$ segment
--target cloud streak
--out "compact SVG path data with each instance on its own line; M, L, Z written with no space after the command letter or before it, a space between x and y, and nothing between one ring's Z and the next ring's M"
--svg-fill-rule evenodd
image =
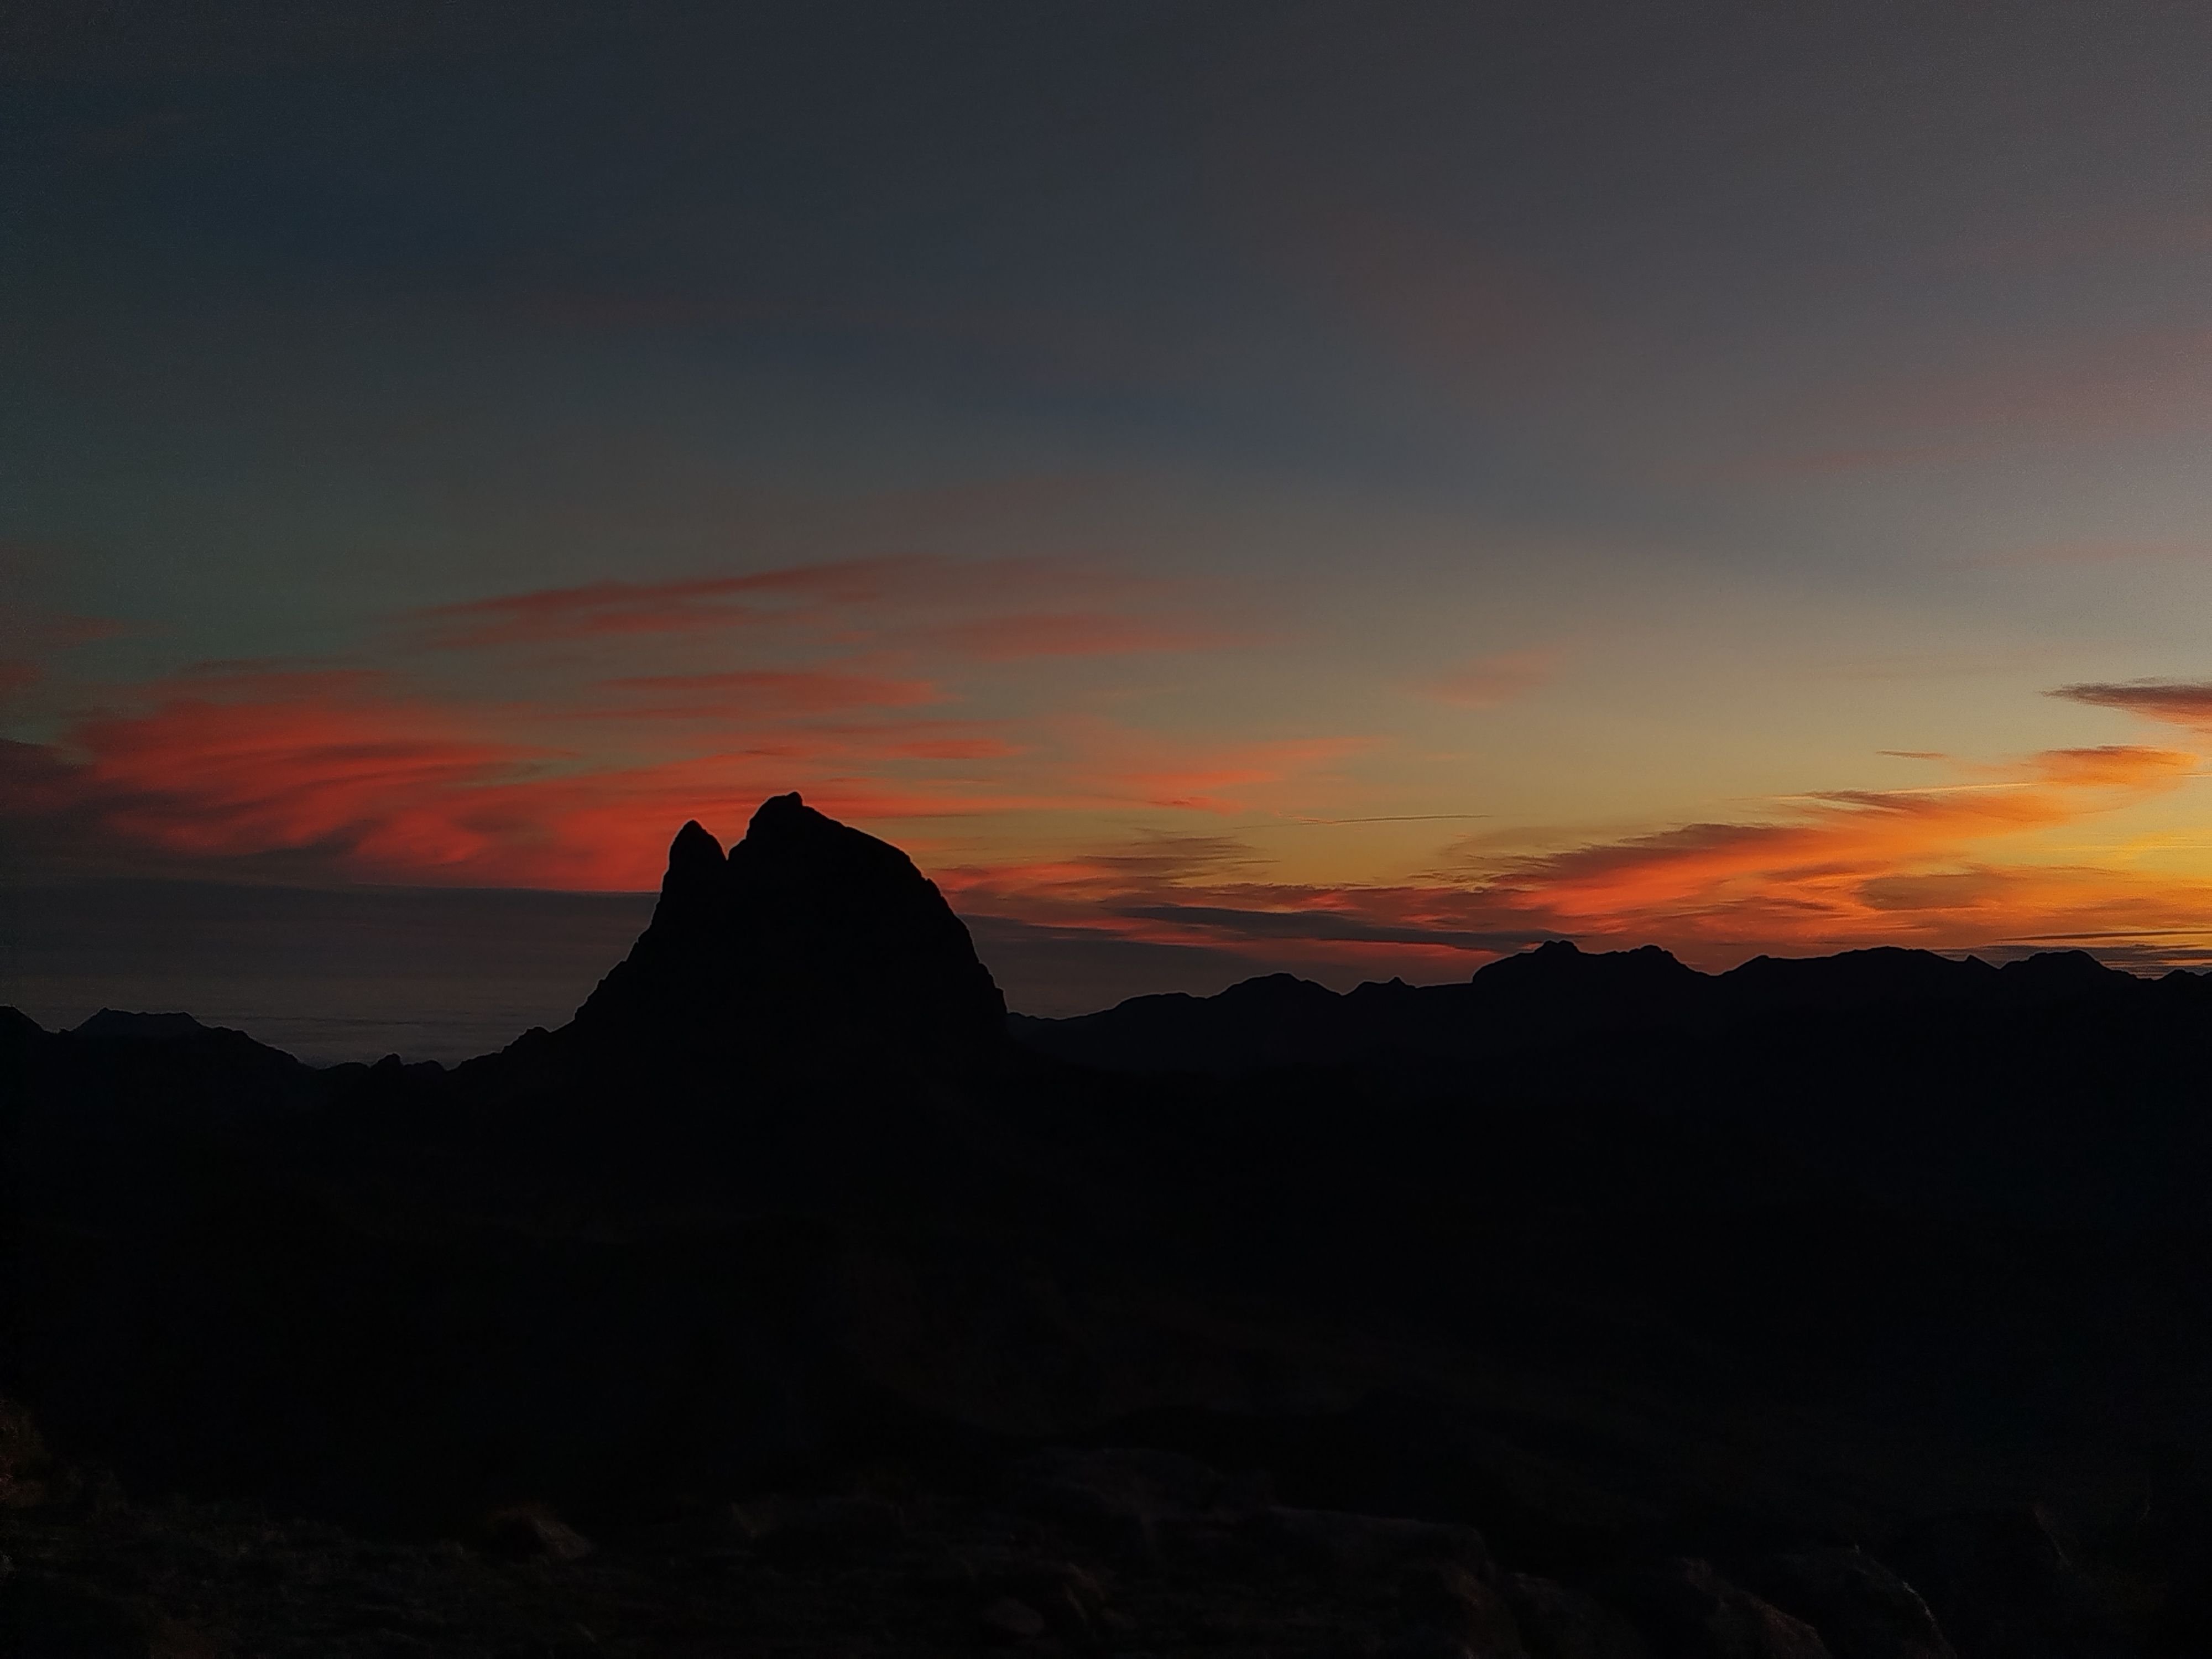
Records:
M693 815L739 824L764 796L798 787L828 810L878 824L919 818L1159 807L1213 812L1242 809L1345 753L1346 740L1168 745L1098 719L914 717L939 698L930 683L854 674L742 673L633 677L608 689L616 703L578 716L531 705L438 702L389 672L228 668L137 689L137 704L81 720L54 744L9 744L0 785L0 818L21 845L69 866L258 863L307 877L608 889L653 886L672 830ZM649 760L625 720L657 732L662 753ZM584 740L617 731L611 747Z
M2153 679L2118 683L2078 683L2057 688L2051 694L2060 698L2138 714L2200 732L2212 732L2212 682L2184 682Z
M582 711L592 719L675 720L835 714L865 709L909 708L943 701L947 695L932 681L832 670L740 670L694 673L631 676L598 681L598 687L618 700Z
M864 641L988 660L1199 648L1224 641L1226 631L1196 620L1189 586L1134 577L1076 561L1020 558L965 559L928 554L901 554L651 582L611 580L492 596L414 611L401 618L403 628L433 650L466 652L555 643L617 644L670 635L778 634L852 646Z
M1539 854L1500 858L1472 845L1419 881L1374 886L1269 883L1248 878L1243 866L1220 859L1181 870L1109 854L1024 870L968 873L960 888L978 909L1062 926L1088 915L1121 935L1153 941L1266 946L1318 969L1426 963L1434 971L1462 971L1468 960L1560 935L1624 945L1657 941L1713 966L1763 951L1790 953L1888 942L1954 949L2050 939L2136 939L2212 929L2212 886L2119 867L2087 867L2037 854L2035 838L2172 791L2196 773L2197 756L2162 748L2114 745L2044 751L1990 776L1923 789L1825 791L1802 796L1769 820L1698 823Z
M506 645L727 629L818 617L913 591L952 568L951 562L904 556L646 583L611 580L495 596L417 610L404 619L426 629L428 643L443 649L477 649Z
M906 637L915 645L945 649L961 657L988 662L1006 662L1036 658L1095 657L1202 650L1232 642L1235 637L1225 630L1204 628L1185 621L1075 611L1052 613L1029 612L990 617L921 630Z
M231 670L168 682L138 708L83 720L62 744L9 744L0 753L0 805L15 838L111 866L283 871L296 877L605 890L652 886L672 828L693 815L733 828L764 795L797 786L830 811L885 829L916 820L1146 808L1212 815L1279 811L1285 792L1342 793L1334 769L1364 746L1352 738L1164 746L1158 738L1087 720L1058 727L866 716L811 681L777 689L792 714L652 762L605 757L502 730L492 710L443 707L377 672ZM2047 836L2171 792L2196 773L2197 755L2151 745L2053 749L1956 782L1916 789L1814 791L1758 819L1696 823L1531 855L1505 855L1470 837L1427 874L1391 884L1287 882L1239 830L1147 835L1076 855L958 866L934 872L970 912L1136 942L1214 949L1329 975L1417 972L1453 977L1486 956L1561 935L1599 944L1660 942L1711 965L1752 954L1895 942L1952 948L2044 939L2155 939L2212 923L2212 885L2054 857ZM2188 722L2212 709L2212 687L2161 684L2129 687L2117 703ZM637 694L723 695L719 682L643 676ZM860 700L920 698L922 688L891 682L842 688Z
M1462 707L1479 709L1496 707L1522 696L1550 679L1556 665L1555 653L1543 649L1526 649L1473 659L1445 674L1420 684L1417 689L1433 699Z
M1814 393L1778 424L1785 447L1747 454L1732 471L1738 477L1776 478L1839 477L1910 467L1972 464L2021 448L2118 443L2202 430L2212 418L2205 372L2212 366L2212 330L2094 331L2005 343L2002 351L1891 371Z

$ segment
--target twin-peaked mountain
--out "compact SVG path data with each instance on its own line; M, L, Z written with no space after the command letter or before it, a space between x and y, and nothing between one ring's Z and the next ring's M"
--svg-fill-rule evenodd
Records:
M659 900L648 927L560 1034L580 1052L605 1061L664 1059L731 1066L878 1063L960 1071L985 1061L1004 1047L1005 999L975 953L966 927L901 850L808 808L795 792L764 802L726 858L717 840L694 820L674 840Z

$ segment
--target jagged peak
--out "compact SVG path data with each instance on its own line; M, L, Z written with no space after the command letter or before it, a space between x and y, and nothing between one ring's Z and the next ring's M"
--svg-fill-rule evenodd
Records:
M799 791L793 791L765 799L756 811L749 823L746 840L759 835L772 838L781 833L813 829L823 826L844 827L816 809L807 806Z
M717 892L726 876L726 860L720 841L695 819L687 821L671 843L662 890L665 898L672 896L681 899Z
M769 798L751 816L745 836L724 854L719 841L694 819L672 841L659 903L645 933L580 1012L577 1023L601 1048L673 1046L689 1051L738 1044L755 1055L811 1042L826 1051L886 1046L912 1052L983 1052L1001 1042L1005 1004L964 927L936 889L900 849L807 806L796 792Z
M797 883L850 884L850 896L868 902L905 893L911 898L935 892L905 853L895 846L805 805L796 791L766 799L751 817L745 836L731 848L729 863L741 886L778 888ZM826 889L816 896L833 897Z
M726 855L720 841L695 818L686 822L671 843L669 860L671 872L722 863Z

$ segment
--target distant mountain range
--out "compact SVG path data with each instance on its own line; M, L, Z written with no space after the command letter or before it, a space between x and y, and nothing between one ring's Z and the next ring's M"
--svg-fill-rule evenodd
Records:
M1178 994L1133 998L1104 1012L1055 1020L1013 1016L1012 1032L1026 1046L1061 1058L1127 1072L1198 1071L1223 1076L1279 1066L1394 1063L1414 1056L1462 1060L1571 1038L1677 1030L1713 1036L1777 1018L1842 1018L1939 1008L1967 1018L2027 1015L2100 1005L2182 1018L2212 1013L2212 980L2178 969L2154 982L2106 967L2082 951L2039 954L2002 966L1891 946L1809 958L1757 957L1720 975L1695 971L1658 946L1592 955L1562 939L1488 964L1463 984L1366 983L1343 995L1284 973L1248 980L1208 999Z
M1994 966L1892 950L1697 973L1657 949L1594 955L1554 942L1446 986L1367 985L1343 995L1283 975L1060 1021L1012 1018L959 920L902 853L780 796L728 852L696 823L678 835L653 922L569 1023L462 1065L310 1066L182 1014L102 1013L67 1034L0 1013L12 1280L0 1382L71 1459L113 1466L127 1494L242 1498L398 1537L500 1524L567 1561L577 1527L605 1546L575 1592L684 1604L738 1572L759 1609L866 1603L818 1640L934 1653L982 1638L1043 1651L1352 1651L1510 1656L2148 1656L2212 1651L2212 1142L2206 1074L2212 980L2123 975L2075 952ZM0 1552L49 1564L0 1595L46 1595L130 1514L0 1506ZM932 1624L948 1594L997 1623Z

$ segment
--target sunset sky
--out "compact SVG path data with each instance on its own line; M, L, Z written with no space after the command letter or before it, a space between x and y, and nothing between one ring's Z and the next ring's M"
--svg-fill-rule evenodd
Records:
M2138 966L2197 960L2212 914L2212 9L2178 6L957 5L706 7L422 5L26 7L0 23L0 784L9 883L28 891L124 879L278 888L647 890L687 817L731 840L763 796L786 790L908 848L989 942L1018 1008L1291 968L1328 981L1451 978L1541 938L1665 945L1701 966L1881 942L1996 952L2065 942ZM1081 982L1024 977L1023 945L1123 967Z

